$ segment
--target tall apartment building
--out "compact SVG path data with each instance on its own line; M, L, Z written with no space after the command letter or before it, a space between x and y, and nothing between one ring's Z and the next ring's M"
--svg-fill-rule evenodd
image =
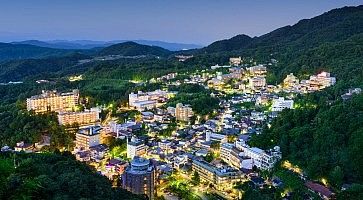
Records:
M131 141L130 142L128 138L127 141L127 158L131 158L132 159L136 156L141 156L145 154L146 152L146 146L142 140L138 139L137 138L133 136L131 139Z
M90 148L91 147L96 146L100 144L100 130L103 129L99 126L91 126L82 129L81 128L77 134L76 132L76 148L78 149L85 150L89 150Z
M182 121L186 121L186 122L190 120L190 117L192 117L194 113L193 112L191 107L189 106L191 105L183 105L182 103L178 103L176 106L175 111L175 116L177 120Z
M227 190L231 189L236 182L240 182L244 177L243 173L241 171L231 168L218 168L204 161L200 160L193 160L192 166L192 170L198 172L199 175L201 180L205 182L213 184L218 190Z
M58 121L60 125L71 125L76 123L81 126L93 124L99 120L99 116L100 110L96 108L91 108L91 110L87 110L80 112L60 112L58 115Z
M79 91L77 90L73 90L72 92L64 93L58 93L58 92L54 90L55 91L42 91L42 94L38 95L32 97L27 99L27 109L28 111L33 110L37 113L40 113L49 111L62 112L67 111L71 111L75 108L74 107L78 105L79 101Z
M138 157L135 157L131 162L130 166L124 172L121 177L122 181L122 188L123 188L135 194L141 194L139 195L145 194L150 200L154 199L156 195L156 191L155 187L156 183L156 174L155 167L151 165L150 161L146 159Z

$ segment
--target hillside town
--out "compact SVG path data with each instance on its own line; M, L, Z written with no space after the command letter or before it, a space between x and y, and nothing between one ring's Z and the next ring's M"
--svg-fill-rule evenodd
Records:
M35 113L56 112L59 124L65 126L70 130L76 130L73 153L77 159L94 167L101 174L107 177L117 185L136 194L145 194L151 199L161 195L168 199L176 199L175 191L164 192L165 184L175 184L186 180L198 182L192 191L211 191L226 199L235 199L244 195L235 189L236 184L251 181L256 188L268 185L278 187L283 184L279 177L265 179L261 176L261 172L272 170L281 159L283 153L278 145L271 149L262 149L248 144L253 135L262 133L275 117L286 109L293 109L297 106L294 100L295 95L318 91L336 84L336 79L327 72L311 75L305 80L300 80L293 74L288 74L281 84L275 85L267 84L268 65L243 66L241 57L230 58L230 66L212 66L210 70L204 70L186 74L188 78L178 79L178 73L171 73L149 81L151 83L161 83L162 87L153 91L138 91L129 93L127 104L117 109L126 113L134 113L133 117L126 117L121 121L109 113L102 120L100 115L108 109L102 106L87 108L80 96L81 91L76 89L69 92L45 91L41 94L27 98L26 102L27 110ZM178 95L178 91L167 90L168 86L178 87L184 84L200 85L210 92L210 96L219 98L218 109L213 110L213 115L200 116L194 111L192 106L184 102L179 102L170 107L167 103ZM3 147L2 151L9 150L31 152L41 152L43 147L49 145L51 139L45 134L42 140L35 144L29 144L19 141L15 147ZM307 187L324 198L331 198L333 193L322 185L307 182ZM110 148L107 144L109 139L121 141L123 147ZM357 87L341 97L346 98L362 91ZM328 192L323 193L316 189L321 187ZM180 55L181 62L189 58ZM288 191L281 196L288 198Z

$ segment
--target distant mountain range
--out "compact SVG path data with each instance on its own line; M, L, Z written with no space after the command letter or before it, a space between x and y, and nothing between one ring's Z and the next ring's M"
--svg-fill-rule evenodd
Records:
M362 68L363 64L363 5L354 7L346 7L332 10L314 18L302 20L293 25L280 28L259 37L251 37L242 34L228 39L217 41L205 47L186 51L172 51L161 46L147 45L134 42L125 42L102 47L105 43L94 41L76 41L80 46L95 45L82 49L60 49L39 46L45 46L44 42L32 41L28 44L14 43L16 44L0 43L0 61L7 60L13 60L0 65L0 80L20 80L36 73L28 73L24 71L28 64L21 63L22 59L35 58L40 60L32 60L32 71L36 71L38 62L42 72L48 71L40 66L45 64L38 58L59 57L59 61L64 59L62 57L71 55L96 56L115 55L128 56L151 55L167 58L174 54L191 54L195 56L183 65L194 65L226 64L231 56L251 57L258 61L263 62L273 58L278 60L278 65L270 68L271 72L276 76L274 82L292 72L298 75L311 74L323 70L329 71L341 80L360 82L363 78ZM57 60L53 60L55 70L48 69L49 72L59 71L62 67L56 68ZM82 66L84 71L88 66ZM55 43L60 44L62 40Z
M37 40L25 40L27 41L11 42L13 44L24 44L33 45L41 47L53 48L58 49L84 49L101 48L110 46L115 44L127 42L131 41L140 44L152 46L158 46L167 49L171 51L177 51L185 49L192 49L204 47L201 45L194 44L174 43L160 41L144 40L125 40L103 41L81 40L70 41L66 40L41 41Z

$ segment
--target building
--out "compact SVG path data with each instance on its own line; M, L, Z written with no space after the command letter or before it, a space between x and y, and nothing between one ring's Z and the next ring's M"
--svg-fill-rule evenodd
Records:
M273 168L275 163L279 160L280 160L282 155L281 154L280 148L277 146L272 149L265 151L261 149L254 147L250 147L246 145L243 148L244 156L252 159L253 163L257 168L264 170L269 170Z
M238 170L231 168L227 167L223 168L218 168L202 160L193 160L192 166L192 170L197 172L199 174L201 181L206 182L210 184L212 184L219 190L227 190L232 189L234 184L244 179L244 176L242 172Z
M96 146L100 144L100 130L103 129L99 126L90 126L79 130L77 134L76 132L76 148L82 150L89 150L90 148L91 147Z
M72 92L64 93L58 93L58 92L54 90L55 91L42 91L42 94L34 96L31 97L27 99L27 109L28 111L32 110L38 113L46 112L51 111L57 112L70 111L74 110L75 106L79 105L79 91L77 90L73 90Z
M308 90L311 91L315 91L323 89L327 87L329 87L335 84L336 83L336 79L335 77L331 77L330 73L326 72L321 72L321 73L317 75L313 75L309 77L311 78L307 81L308 85Z
M127 158L131 158L132 159L136 156L141 156L145 154L146 152L146 146L142 140L138 139L137 138L133 136L130 142L128 138L127 139Z
M232 65L236 66L240 65L242 61L241 57L233 57L229 58L230 65Z
M132 107L136 108L137 110L142 111L147 109L151 109L156 107L158 102L165 102L168 97L169 93L165 91L160 90L156 90L151 92L146 92L138 91L138 93L133 93L129 94L129 106Z
M92 124L96 122L100 119L99 116L100 110L96 108L91 108L91 110L87 110L80 112L60 112L58 115L58 121L60 125L71 125L76 123L81 126L86 125Z
M255 66L247 68L247 69L251 76L264 76L262 77L266 76L267 70L268 69L264 66L262 65L259 65Z
M263 77L253 77L249 79L249 85L250 89L255 90L260 90L266 87L266 79Z
M289 73L291 74L287 75L283 82L283 87L287 89L292 89L298 86L299 84L299 80L295 75L294 77L293 73Z
M157 175L154 166L152 166L150 161L146 159L138 157L135 157L122 175L121 177L122 181L122 188L127 190L135 194L139 194L141 195L145 194L150 199L154 199L156 195L156 191L155 187L156 183L156 179Z
M175 116L177 120L182 121L189 121L190 119L190 117L192 117L194 113L193 112L191 107L189 106L191 105L183 105L182 103L178 103L176 106L175 111Z
M231 155L234 145L230 143L222 143L220 146L220 158L225 162L230 165Z
M275 99L273 100L272 107L272 111L275 112L279 112L285 109L293 109L294 101L292 100L285 100L284 97L279 97L281 98Z

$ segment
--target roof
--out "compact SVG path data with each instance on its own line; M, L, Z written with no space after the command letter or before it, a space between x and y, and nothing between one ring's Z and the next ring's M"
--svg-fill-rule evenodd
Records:
M309 181L305 183L305 186L317 193L318 193L324 196L329 197L333 196L334 194L330 189L320 184L312 182L313 181Z

